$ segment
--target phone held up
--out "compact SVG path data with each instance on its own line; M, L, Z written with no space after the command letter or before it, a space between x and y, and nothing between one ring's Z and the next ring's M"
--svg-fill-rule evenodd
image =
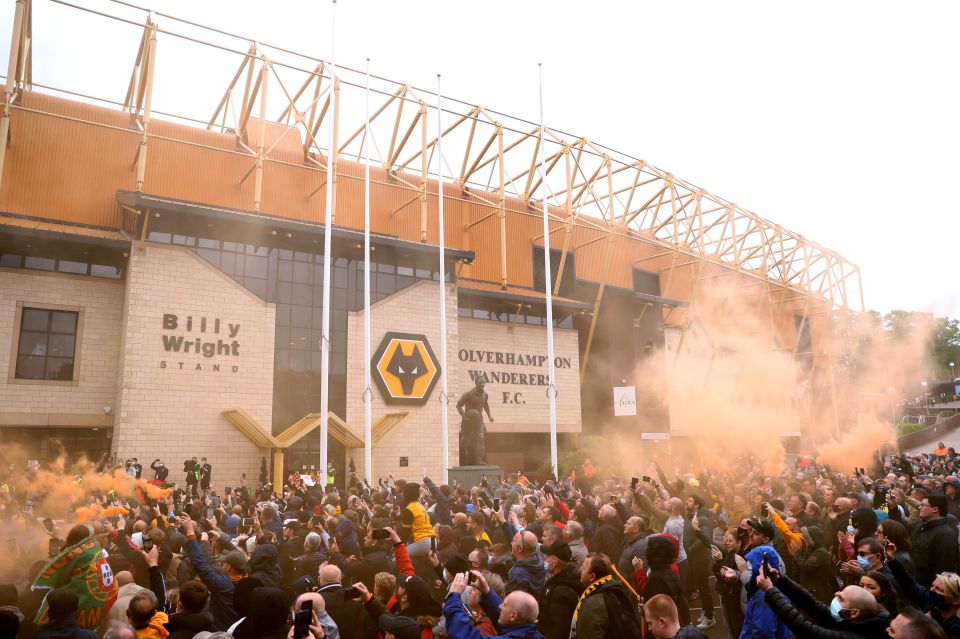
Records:
M300 610L294 613L294 631L293 635L294 639L306 639L310 634L309 627L312 621L312 614L313 604L312 600L306 600L302 602Z

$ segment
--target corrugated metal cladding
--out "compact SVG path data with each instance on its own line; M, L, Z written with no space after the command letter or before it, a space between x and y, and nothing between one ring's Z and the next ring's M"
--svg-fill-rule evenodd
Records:
M12 115L12 132L0 194L0 210L54 220L119 228L121 216L116 200L117 189L135 190L135 159L140 140L139 130L128 113L27 91ZM144 191L153 195L254 211L254 159L231 134L155 119L151 123ZM303 160L302 133L297 129L269 121L263 134L270 159L264 166L261 211L266 215L320 223L324 218L326 172ZM475 251L476 260L462 272L468 277L499 283L501 278L500 224L494 208L450 183L445 184L446 243L450 247ZM404 174L404 182L378 166L371 169L371 215L373 232L420 242L419 173ZM540 212L515 198L507 198L507 273L510 284L533 287L532 245L542 245ZM338 176L336 224L359 229L363 227L363 167L341 159ZM605 230L574 227L570 248L598 239L577 251L577 278L597 281L601 278L607 246ZM663 248L640 241L617 236L607 282L630 289L634 260L663 252ZM428 179L427 243L438 243L436 180ZM245 142L253 150L259 145L260 122L251 117ZM670 267L670 257L645 260L640 267L654 271ZM551 222L553 248L561 247L565 232L561 222ZM496 193L481 193L485 200L496 201ZM487 219L467 230L467 225L489 215Z

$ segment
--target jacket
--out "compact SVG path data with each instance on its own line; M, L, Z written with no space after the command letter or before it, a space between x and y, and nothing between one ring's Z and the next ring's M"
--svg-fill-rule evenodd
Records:
M570 637L577 639L606 639L606 637L616 637L620 639L641 639L641 633L636 601L624 585L617 578L612 578L599 585L595 582L585 590L578 604ZM631 632L631 628L622 628L619 616L615 615L611 618L610 609L618 610L634 616L636 623L636 633Z
M413 610L409 608L405 611L390 615L383 603L373 596L364 606L373 625L384 633L390 633L397 639L433 639L433 628L440 620L436 610ZM341 630L344 639L348 638Z
M957 531L950 525L945 516L928 522L919 522L913 529L911 535L912 551L916 573L916 579L921 585L930 586L939 572L947 571L956 572L958 565L958 556L960 552L957 539Z
M627 577L633 573L633 566L632 561L635 556L646 561L647 538L647 534L641 534L637 539L624 541L622 550L619 554L619 560L611 558L615 563L618 571L622 576Z
M451 514L451 504L453 500L442 492L429 477L424 477L423 482L430 492L432 497L436 503L434 510L434 519L436 523L447 525L452 525Z
M210 591L210 611L214 619L214 629L226 631L238 618L233 601L234 584L228 577L213 570L208 564L198 541L191 538L186 542L185 546L195 572Z
M68 616L39 626L38 639L98 639L97 633L91 630L81 628L76 620L73 616Z
M948 618L942 617L939 610L933 606L929 589L919 585L909 573L901 561L895 558L885 564L890 570L904 597L928 613L941 627L949 639L955 639L960 636L960 618L955 615Z
M568 542L573 558L578 570L581 569L588 553L587 549L582 539L577 539Z
M380 572L395 572L383 545L379 545L374 548L364 548L363 557L353 561L349 561L340 553L334 553L330 558L341 570L348 583L362 582L372 593L375 575ZM313 575L318 573L314 568Z
M570 632L570 628L573 614L583 589L578 571L574 563L568 563L561 571L547 580L539 599L539 616L537 626L546 639L568 639Z
M517 561L508 573L508 582L505 589L507 594L516 590L523 590L537 597L543 589L547 577L542 558L538 553L529 558Z
M119 587L116 600L110 609L106 616L106 622L115 621L127 623L127 612L131 600L135 594L145 589L136 583L132 582Z
M326 611L336 623L342 637L349 639L355 637L362 612L361 605L358 601L344 598L344 588L339 584L329 584L318 589L318 592L324 600Z
M164 624L170 634L168 639L192 639L195 634L204 631L211 631L214 622L213 617L209 612L205 611L195 613L187 612L181 612L170 615L166 624Z
M830 603L837 588L837 581L834 576L832 559L825 545L824 532L818 527L813 526L802 529L808 543L794 554L795 577L797 582L814 596L819 602Z
M748 552L745 558L749 564L751 569L749 573L744 573L748 579L744 585L748 596L740 639L786 639L791 635L785 622L779 619L772 609L765 601L763 592L755 584L763 558L764 553L768 553L770 566L776 570L782 570L782 565L779 556L771 546L758 546Z
M606 554L610 559L615 564L619 556L622 543L622 535L623 525L618 516L609 520L601 520L590 542L591 551Z
M780 577L776 587L769 589L765 595L765 600L780 620L784 621L797 639L854 639L880 637L886 637L886 629L890 622L889 612L881 608L877 614L862 622L850 619L843 619L838 622L832 616L828 605L818 601L808 592L787 577Z
M450 593L444 601L443 606L443 613L448 636L457 639L484 639L484 635L472 624L466 613L459 593ZM534 623L528 623L498 627L500 634L493 636L515 639L545 639ZM503 601L492 589L481 597L481 604L487 616L493 619L499 618L499 609Z
M167 639L169 632L164 625L168 622L168 615L164 612L156 612L151 619L148 626L136 630L138 639Z
M280 568L278 562L278 547L272 544L263 544L256 547L250 559L249 566L250 576L260 580L264 587L280 587L282 581Z

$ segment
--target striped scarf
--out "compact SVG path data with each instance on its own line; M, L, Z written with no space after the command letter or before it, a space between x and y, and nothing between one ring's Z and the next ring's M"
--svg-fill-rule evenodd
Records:
M579 610L584 600L594 592L601 586L613 579L613 574L601 578L595 581L586 588L580 597L576 606L573 616L574 623L577 622Z

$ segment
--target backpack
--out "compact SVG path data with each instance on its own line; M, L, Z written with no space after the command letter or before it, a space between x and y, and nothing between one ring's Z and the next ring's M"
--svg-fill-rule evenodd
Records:
M607 611L608 625L606 636L628 639L640 639L644 636L636 604L623 587L602 590L602 594Z

